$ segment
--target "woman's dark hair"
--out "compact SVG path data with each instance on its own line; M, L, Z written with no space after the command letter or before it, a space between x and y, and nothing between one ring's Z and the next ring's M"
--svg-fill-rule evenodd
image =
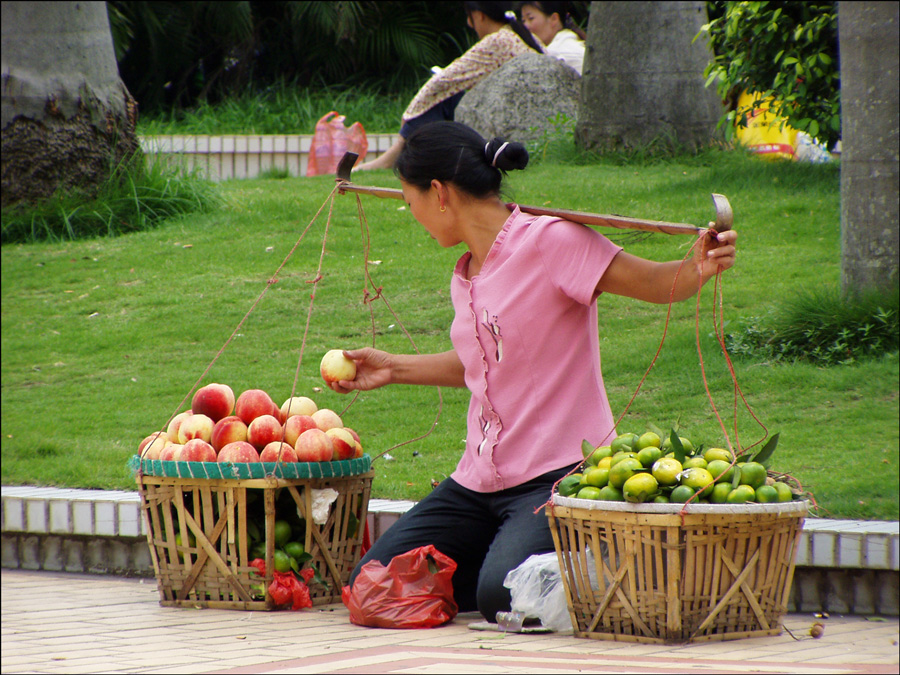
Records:
M448 121L439 121L423 125L408 137L395 166L395 174L404 181L422 190L430 189L432 180L450 183L463 192L473 197L482 198L493 195L499 196L503 176L508 170L524 169L528 162L528 153L524 145L498 138L487 141L471 128L458 122Z
M521 9L526 6L530 6L535 8L547 16L557 13L564 27L574 32L582 41L586 40L586 33L576 24L569 11L570 2L559 1L525 0L521 2L516 2L516 11L521 14Z
M492 20L509 25L528 46L539 53L544 53L544 51L535 40L531 33L516 17L513 2L490 1L474 2L467 1L462 3L466 13L469 17L473 11L480 11Z

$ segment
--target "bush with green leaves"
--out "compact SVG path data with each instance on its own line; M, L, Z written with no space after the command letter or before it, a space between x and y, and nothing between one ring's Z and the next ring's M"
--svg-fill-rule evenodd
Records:
M705 70L708 87L714 82L723 99L731 102L739 91L759 92L763 99L774 97L773 111L787 120L793 128L806 132L833 148L841 136L840 76L838 57L837 2L783 2L710 2L710 22L701 29L708 37L715 56ZM749 109L739 109L732 103L722 120L729 135L736 124L745 125Z

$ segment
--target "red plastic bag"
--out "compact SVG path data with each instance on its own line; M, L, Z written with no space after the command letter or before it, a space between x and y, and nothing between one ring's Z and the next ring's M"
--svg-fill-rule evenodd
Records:
M348 128L344 126L345 116L339 114L335 111L330 111L317 122L308 158L307 176L334 174L339 162L348 150L359 155L358 163L363 160L367 152L368 145L365 131L360 122L356 122Z
M393 559L386 567L377 561L370 561L363 566L352 587L346 586L342 589L342 600L350 611L350 621L356 625L386 628L428 628L441 625L453 619L459 611L453 597L452 576L457 567L456 562L429 545L414 549Z
M281 573L273 571L273 580L268 588L268 593L277 607L292 603L291 610L297 610L312 607L311 596L307 585L316 572L310 568L305 568L300 573L302 581L297 579L293 572ZM250 566L255 567L260 577L265 577L266 569L264 560L257 558L250 562Z

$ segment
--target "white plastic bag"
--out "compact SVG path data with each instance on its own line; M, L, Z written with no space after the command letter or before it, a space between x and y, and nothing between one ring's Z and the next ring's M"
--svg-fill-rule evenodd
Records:
M511 590L511 611L520 613L525 617L538 618L544 627L556 632L573 632L573 627L571 617L568 609L557 556L555 552L545 554L533 555L507 574L503 585Z

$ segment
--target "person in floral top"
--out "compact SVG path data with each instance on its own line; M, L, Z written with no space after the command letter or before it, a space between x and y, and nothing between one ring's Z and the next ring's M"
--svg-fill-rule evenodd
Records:
M532 50L543 53L541 45L529 31L516 19L512 2L463 2L464 8L468 16L468 25L475 30L479 38L478 42L444 69L440 69L425 83L414 97L401 118L400 137L389 150L376 159L356 166L355 171L393 167L405 143L405 139L416 129L429 122L453 119L456 106L465 92L514 57Z

